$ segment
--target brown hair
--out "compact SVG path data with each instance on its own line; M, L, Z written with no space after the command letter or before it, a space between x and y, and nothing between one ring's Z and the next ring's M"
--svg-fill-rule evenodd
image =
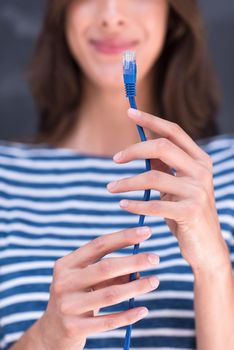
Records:
M218 131L216 116L219 104L219 91L218 86L206 45L203 23L201 14L197 0L171 0L168 29L163 50L155 65L155 114L179 124L194 140L215 135ZM33 142L48 142L53 143L67 135L73 126L82 98L82 89L81 84L82 72L79 66L72 56L68 47L65 35L65 21L66 9L70 2L69 0L48 0L47 8L41 33L35 51L30 69L30 84L39 112L39 128L38 133L34 138Z

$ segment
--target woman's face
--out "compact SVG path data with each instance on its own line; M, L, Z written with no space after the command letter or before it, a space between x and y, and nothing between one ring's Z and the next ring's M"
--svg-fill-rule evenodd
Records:
M122 65L123 52L128 49L135 51L137 60L138 77L138 81L146 76L158 58L162 49L167 28L167 22L169 6L168 0L73 0L67 9L66 26L66 35L68 44L72 54L76 61L80 66L86 77L90 79L96 86L106 88L114 88L123 86L122 75L123 70Z

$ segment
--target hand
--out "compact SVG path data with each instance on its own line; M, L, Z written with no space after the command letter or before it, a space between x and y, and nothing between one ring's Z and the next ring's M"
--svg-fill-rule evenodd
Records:
M212 171L212 158L197 145L183 129L176 124L146 113L139 111L140 115L133 115L131 108L127 114L136 124L146 128L152 135L158 133L162 138L153 139L130 146L113 157L114 161L118 163L125 163L137 159L151 159L152 170L138 175L108 184L107 189L112 193L126 192L137 190L153 189L159 191L161 200L140 201L130 200L120 202L120 206L127 211L138 214L164 217L171 231L178 240L182 256L191 266L194 271L202 269L213 269L229 262L229 255L226 243L222 236L215 202ZM176 170L176 176L173 175L172 168Z
M47 350L76 350L83 349L85 345L87 337L92 334L117 328L131 324L144 317L148 313L146 308L142 308L146 311L145 315L139 315L140 307L135 308L122 312L100 316L95 316L100 308L116 304L141 294L151 291L157 287L159 282L156 276L151 276L140 279L138 273L138 279L130 282L130 273L133 273L155 267L159 261L159 257L154 254L140 254L123 257L117 257L101 259L105 255L125 247L134 245L141 242L150 237L151 233L151 228L147 226L147 231L143 234L139 234L138 228L124 230L122 231L103 235L99 237L55 262L52 283L50 289L50 298L47 308L40 321L41 337ZM153 256L154 258L154 263L148 259Z

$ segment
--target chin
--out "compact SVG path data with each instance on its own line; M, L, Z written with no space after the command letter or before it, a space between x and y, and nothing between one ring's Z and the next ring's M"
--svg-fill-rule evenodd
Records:
M98 72L90 71L89 69L88 76L89 81L93 82L94 85L100 88L108 88L112 89L113 88L117 89L118 88L122 88L124 92L123 72L122 63L121 61L121 69L115 70L117 69L110 70L108 71L100 69Z
M106 89L113 90L122 90L123 92L123 96L125 96L124 87L124 85L120 76L120 79L118 80L108 79L104 79L97 81L94 82L98 89L103 89L108 90Z

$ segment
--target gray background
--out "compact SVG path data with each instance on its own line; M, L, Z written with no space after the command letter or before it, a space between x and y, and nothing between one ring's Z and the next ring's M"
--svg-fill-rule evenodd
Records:
M29 61L35 39L39 31L42 17L44 4L45 0L1 0L0 9L0 139L10 140L19 137L27 135L32 135L36 132L38 122L36 109L26 82L25 75L25 70ZM206 22L207 31L209 46L214 58L215 65L223 90L224 101L219 116L220 133L234 133L234 127L233 115L234 107L234 4L234 0L200 0Z

